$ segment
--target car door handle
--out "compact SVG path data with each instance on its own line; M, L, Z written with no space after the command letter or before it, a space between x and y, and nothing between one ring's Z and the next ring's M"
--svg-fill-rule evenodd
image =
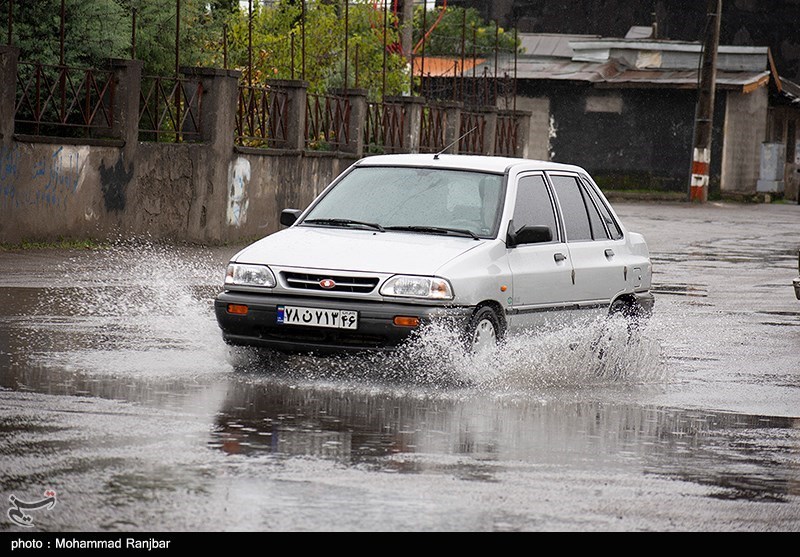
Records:
M614 256L614 252L613 249L609 249L606 249L604 253L607 258Z
M567 258L564 254L559 252L554 254L554 260L557 262L565 261Z

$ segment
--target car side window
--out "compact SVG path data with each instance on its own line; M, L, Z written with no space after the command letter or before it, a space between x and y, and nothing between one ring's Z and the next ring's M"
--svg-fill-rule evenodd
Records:
M583 194L579 183L575 177L559 175L550 175L562 212L568 241L584 241L593 239L589 215Z
M550 227L554 241L559 237L553 203L543 176L539 175L528 175L520 178L518 182L516 199L513 217L515 231L527 225L531 226L546 225Z
M596 205L591 198L584 184L580 184L580 188L586 206L590 221L592 236L594 240L604 240L609 239L608 233L603 223L602 218Z
M621 239L623 235L620 227L606 204L600 197L592 184L587 181L586 178L582 178L582 181L591 198L594 202L599 211L602 218L610 235L611 239L616 240Z

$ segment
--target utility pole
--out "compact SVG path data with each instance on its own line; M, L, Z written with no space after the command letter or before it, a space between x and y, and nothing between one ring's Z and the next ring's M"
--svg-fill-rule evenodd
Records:
M705 37L701 53L702 63L699 79L698 97L695 120L693 143L693 154L689 193L690 200L702 203L707 203L711 156L711 147L716 79L717 52L719 43L722 0L707 0L707 21Z

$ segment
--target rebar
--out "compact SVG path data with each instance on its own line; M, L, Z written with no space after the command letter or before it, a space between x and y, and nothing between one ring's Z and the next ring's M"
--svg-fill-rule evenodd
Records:
M13 0L9 0L8 11L8 19L7 26L8 24L7 39L7 44L12 47L13 43Z

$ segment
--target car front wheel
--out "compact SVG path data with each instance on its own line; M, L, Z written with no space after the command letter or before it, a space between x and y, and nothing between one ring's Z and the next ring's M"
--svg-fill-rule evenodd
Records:
M499 319L494 311L488 307L482 307L475 311L471 318L467 328L465 340L467 350L473 354L480 354L496 346L501 332Z

